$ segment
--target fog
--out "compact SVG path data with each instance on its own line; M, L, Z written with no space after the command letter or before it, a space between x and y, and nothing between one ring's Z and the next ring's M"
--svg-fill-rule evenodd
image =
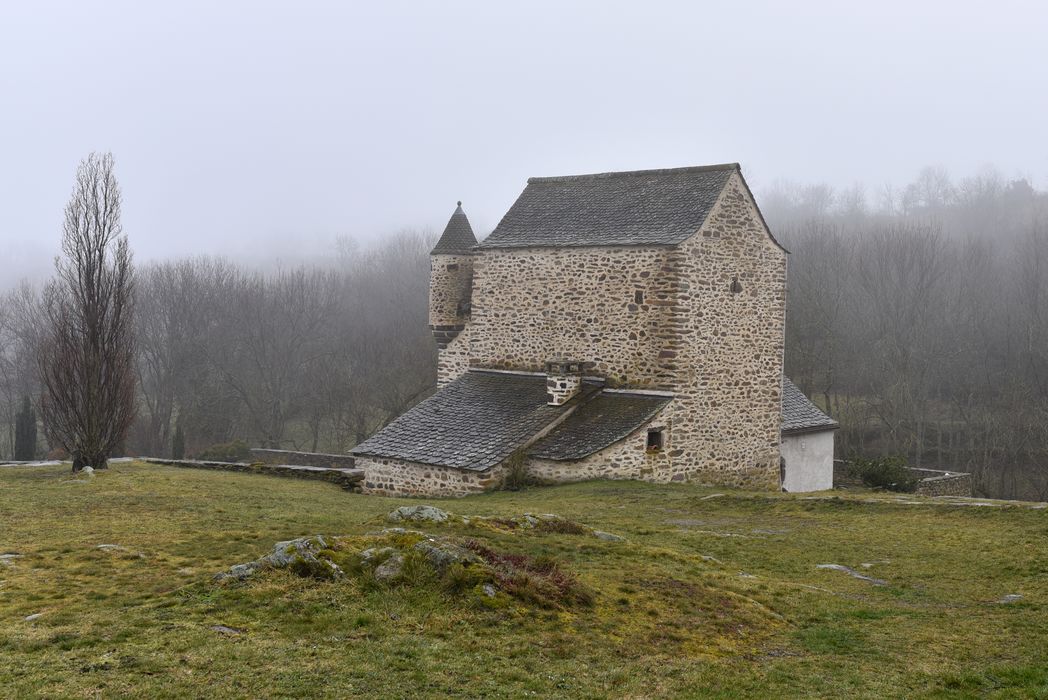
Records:
M176 3L98 2L5 3L0 10L0 245L0 289L22 277L48 274L76 164L91 151L113 151L124 196L124 223L139 261L207 253L225 255L243 262L280 260L289 263L331 254L336 235L371 240L404 229L440 229L460 198L478 233L488 233L531 176L739 161L758 195L782 180L847 186L860 181L873 193L887 183L905 184L927 165L964 176L992 162L1006 177L1023 177L1041 187L1048 172L1043 126L1048 110L1043 33L1048 10L1034 3L748 3L581 2L305 3L184 1Z

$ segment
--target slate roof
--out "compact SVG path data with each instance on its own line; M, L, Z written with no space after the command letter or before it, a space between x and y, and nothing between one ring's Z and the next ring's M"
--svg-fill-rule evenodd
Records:
M524 375L477 371L469 371L405 413L367 440L351 450L351 454L391 458L429 464L482 471L498 464L561 415L572 403L561 406L547 406L546 377L542 375ZM588 395L597 390L597 386L585 382L582 394Z
M470 254L473 247L477 245L477 240L470 224L461 206L461 202L457 202L457 207L440 238L430 254Z
M634 394L602 392L579 408L530 449L529 454L534 457L556 460L578 460L595 453L621 440L647 422L671 401L671 397Z
M349 452L354 454L481 471L497 465L578 404L578 408L529 449L529 456L555 460L578 460L595 453L619 441L649 421L673 399L667 396L602 391L602 384L586 380L579 397L563 406L547 406L546 376L475 370L469 371L405 413ZM783 376L782 431L784 435L837 429L838 423L824 414L788 379Z
M824 413L810 401L800 389L788 378L783 375L782 418L782 434L792 434L835 429L839 427L838 423Z
M705 221L732 173L740 170L737 163L726 164L672 169L634 171L560 177L530 178L526 187L495 229L478 247L483 248L678 245L697 232Z

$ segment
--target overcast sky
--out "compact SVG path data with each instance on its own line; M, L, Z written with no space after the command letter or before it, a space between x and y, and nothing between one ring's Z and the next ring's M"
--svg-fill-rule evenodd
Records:
M209 252L248 260L273 255L289 261L330 250L339 233L366 240L407 227L441 229L460 198L479 235L489 232L532 175L554 175L739 161L755 190L781 179L849 184L906 183L925 165L943 166L958 176L990 163L1043 186L1048 178L1048 6L1038 2L715 2L388 2L50 2L0 1L0 289L25 274L49 271L77 163L92 150L113 151L124 194L124 224L139 260Z

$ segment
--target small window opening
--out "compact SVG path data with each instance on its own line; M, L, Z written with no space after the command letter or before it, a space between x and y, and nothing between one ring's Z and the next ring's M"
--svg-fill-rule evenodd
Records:
M634 296L636 304L644 304L644 294L642 290L635 290L635 294Z
M454 271L458 270L459 266L459 264L455 263L450 263L452 264L447 264L446 269L449 271Z
M646 450L649 452L655 452L661 450L663 447L663 429L650 429L647 434Z
M730 290L733 294L737 294L742 292L742 286L739 280L738 276L735 276L732 281L730 288Z

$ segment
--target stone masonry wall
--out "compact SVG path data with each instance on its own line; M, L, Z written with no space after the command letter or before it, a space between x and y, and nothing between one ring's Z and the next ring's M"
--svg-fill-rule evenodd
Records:
M429 325L438 346L438 387L447 383L463 372L468 365L468 355L464 352L466 344L461 337L469 322L469 307L472 294L474 255L433 255L430 260Z
M755 205L737 172L732 176L724 192L699 234L682 244L666 262L679 281L668 322L660 331L659 371L673 377L675 400L667 408L673 427L673 462L686 464L689 480L740 487L777 489L779 480L779 445L781 437L781 383L785 326L786 252L768 236ZM742 291L731 289L736 278Z
M498 467L482 472L429 465L392 459L360 456L356 458L357 467L364 470L363 493L403 496L448 497L460 497L492 489L499 483L502 471Z
M474 259L473 255L451 255L440 254L431 256L430 287L429 294L430 326L449 326L462 325L465 316L460 313L460 306L463 302L468 303L471 297Z
M258 448L252 448L250 452L253 459L259 462L270 464L301 465L330 468L355 468L355 458L350 455L327 454Z
M936 470L910 467L910 469L924 478L916 486L914 493L927 496L959 496L972 497L972 479L969 473L952 472L941 470Z
M664 409L659 415L633 432L623 440L579 461L560 461L531 458L527 461L527 473L532 478L543 483L559 483L598 479L634 479L661 482L686 480L686 470L683 464L678 464L678 469L674 470L670 454L673 449L672 429L665 417L668 412ZM661 428L664 432L664 444L662 449L656 452L648 452L646 448L648 428Z
M973 485L971 474L960 472L910 467L909 469L923 478L915 488L914 493L927 496L960 496L971 497L973 493ZM834 460L833 473L833 488L866 488L861 479L849 470L847 463L843 460Z
M469 369L469 358L470 340L473 331L472 324L467 323L462 331L444 347L438 349L437 385L438 390L460 376Z
M659 376L657 334L668 316L663 302L673 291L673 283L662 271L670 248L560 248L554 249L484 250L475 263L469 356L470 366L543 372L545 361L558 358L591 362L585 373L604 376L614 383L648 387L668 387L670 377Z
M610 385L673 390L677 397L663 414L672 428L671 445L644 478L659 482L676 478L750 488L778 489L781 387L785 316L786 254L767 234L754 203L738 174L733 175L701 231L678 247L511 249L482 250L474 265L472 317L462 350L473 367L542 371L544 362L556 357L587 362L586 374L604 376ZM742 291L731 291L736 278Z

